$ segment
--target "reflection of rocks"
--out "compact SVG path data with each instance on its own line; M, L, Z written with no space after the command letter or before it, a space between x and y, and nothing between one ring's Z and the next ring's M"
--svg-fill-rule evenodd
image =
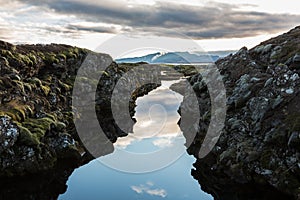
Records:
M66 180L75 168L90 161L93 157L86 151L77 134L73 120L74 116L79 123L85 121L78 114L80 107L72 107L72 97L73 85L77 72L84 60L91 51L63 45L24 45L16 46L0 41L0 163L0 199L54 199L66 189ZM99 82L95 77L77 77L79 81L82 92L88 91L90 87L98 87L95 99L97 116L106 136L106 141L115 142L116 138L127 134L118 128L113 119L110 105L111 95L115 84L122 76L126 72L134 67L134 65L118 65L112 62L106 70L101 72L102 76ZM145 94L157 85L138 90L132 97L131 103L140 95ZM112 59L107 55L92 53L105 62ZM81 102L83 106L93 103L87 93L85 101ZM109 153L114 149L104 149L99 156ZM93 127L84 127L87 135ZM131 104L131 114L133 114L134 103ZM139 80L131 80L135 85ZM120 96L120 100L124 97Z
M12 177L8 178L6 177L2 177L0 183L1 190L0 191L0 199L6 200L7 199L19 200L20 199L29 199L48 200L52 200L57 199L59 195L65 192L67 188L66 182L76 166L67 164L65 164L69 162L65 161L52 170L47 171L36 174L30 174L23 176Z
M300 199L300 154L299 150L300 144L299 134L300 130L300 109L299 104L300 98L299 94L300 88L299 68L300 36L300 26L293 30L276 38L271 39L250 50L243 48L235 54L219 60L216 64L224 80L227 96L227 113L225 125L217 144L208 156L197 160L191 173L199 182L203 190L213 195L217 199ZM211 115L209 94L206 87L202 83L201 75L196 75L189 79L198 97L200 112L200 126L197 135L192 144L188 149L189 153L197 155L207 131ZM183 128L184 134L189 134L189 130ZM184 101L190 101L186 97Z

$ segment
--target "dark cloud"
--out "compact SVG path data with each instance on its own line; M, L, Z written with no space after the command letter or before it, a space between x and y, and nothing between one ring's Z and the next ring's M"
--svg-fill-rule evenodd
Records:
M109 26L105 27L107 26L88 26L72 24L70 24L65 27L65 28L69 30L78 31L96 32L99 33L118 33L118 31L115 27Z
M261 34L272 33L288 29L297 25L300 21L300 15L278 14L273 14L261 12L249 11L242 11L238 10L239 6L229 4L212 2L208 5L200 6L192 6L180 4L161 2L157 2L154 6L136 5L132 7L128 7L124 1L116 2L108 1L74 0L60 0L44 1L26 0L21 2L23 2L53 9L56 13L71 14L76 16L85 21L117 25L123 27L120 31L133 33L142 32L146 32L159 35L172 36L172 31L197 39L242 37L253 36ZM65 28L73 30L98 32L103 33L116 33L119 31L113 26L109 27L93 26L88 27L82 26L67 25Z

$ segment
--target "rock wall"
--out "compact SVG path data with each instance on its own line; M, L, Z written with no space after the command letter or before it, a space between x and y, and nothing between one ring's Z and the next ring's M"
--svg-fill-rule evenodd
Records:
M264 199L300 199L300 92L300 27L297 27L289 32L264 42L250 50L244 47L235 54L219 60L215 62L223 78L227 94L227 114L224 128L218 142L209 155L202 159L197 157L210 121L211 102L207 88L200 74L193 76L189 80L198 96L199 106L201 113L201 118L199 124L200 129L192 145L188 148L188 152L198 158L192 171L194 178L198 180L203 190L211 194L217 199L227 200ZM187 134L189 130L182 130Z
M93 53L87 50L69 46L53 44L49 45L14 45L0 41L0 195L0 199L56 199L59 194L65 192L68 177L74 169L88 162L94 158L85 148L77 134L73 119L78 118L72 104L72 96L73 86L78 70L88 55L92 53L111 61L110 65L104 72L99 82L89 77L77 77L81 83L82 89L93 84L97 86L96 101L96 111L99 122L109 141L115 142L118 137L127 135L116 124L113 118L110 104L113 88L122 75L137 65L116 65L108 55ZM148 85L137 90L132 96L130 105L131 115L134 114L135 99L158 86L156 85ZM138 78L128 81L138 85ZM114 149L110 149L100 155L105 155Z

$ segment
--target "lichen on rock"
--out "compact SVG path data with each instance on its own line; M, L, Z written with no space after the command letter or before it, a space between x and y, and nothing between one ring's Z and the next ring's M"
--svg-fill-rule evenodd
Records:
M300 199L300 164L299 122L300 110L299 102L300 82L299 78L300 68L298 60L300 49L300 27L297 27L289 32L264 42L250 50L243 48L235 54L219 60L215 63L223 77L227 95L227 114L224 128L218 142L209 155L196 161L192 174L199 182L203 190L213 195L217 199ZM209 91L203 86L204 90L195 89L202 85L202 78L199 73L189 80L198 96L199 108L202 112L199 124L199 130L193 143L188 149L189 153L196 156L200 149L210 121L205 117L211 110ZM184 134L188 136L188 130L183 130Z

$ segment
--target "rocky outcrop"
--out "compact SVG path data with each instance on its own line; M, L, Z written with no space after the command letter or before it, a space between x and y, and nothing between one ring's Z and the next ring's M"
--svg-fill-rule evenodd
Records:
M289 32L264 42L250 50L244 47L235 54L217 61L216 65L222 75L226 90L227 100L227 112L224 129L215 147L206 157L197 160L192 171L194 178L198 180L203 190L211 194L217 199L227 200L264 199L300 199L300 92L300 27L297 27ZM198 153L201 146L209 125L211 112L211 102L208 89L200 74L190 77L189 80L198 96L199 106L202 115L199 124L199 130L193 144L188 148L188 152L198 157ZM186 135L189 130L183 130ZM185 102L190 100L186 97Z
M78 70L90 51L64 45L24 45L16 46L0 41L0 195L1 199L54 199L66 189L66 180L75 168L93 159L78 136L73 118L85 123L76 113L72 107L72 94L75 78L79 79L82 87L96 85L96 112L98 120L108 140L115 142L118 137L127 135L116 125L110 105L114 87L124 74L137 65L118 65L112 61L99 80L77 76ZM298 104L300 97L300 26L285 34L271 39L250 50L243 48L238 52L216 62L225 84L227 99L227 112L224 129L216 145L207 156L196 161L192 174L199 182L203 190L213 195L216 199L229 200L260 199L300 199L300 166L299 162L300 132L300 108ZM197 95L201 115L199 126L181 127L186 136L191 128L197 128L198 132L188 149L189 153L197 156L210 123L211 111L210 93L200 73L188 79ZM129 105L132 117L135 99L158 86L157 84L150 84L133 92ZM186 75L192 75L196 70L174 67L174 69ZM185 96L184 100L191 110L196 106L189 102L189 97ZM133 81L133 85L139 85L139 79L127 80L124 85ZM160 75L156 72L147 72L146 75L152 74L154 80ZM111 60L108 55L97 54L104 59ZM111 153L110 148L101 154ZM123 102L121 94L117 101Z
M74 119L80 120L80 116L76 116L76 110L72 106L72 94L75 77L81 83L80 87L84 90L92 85L97 86L96 99L96 112L98 120L109 141L115 142L117 137L127 135L116 124L113 118L110 104L113 88L122 75L137 65L116 65L108 55L93 53L87 50L69 46L53 44L49 45L14 45L0 41L0 195L0 199L56 199L59 194L64 192L66 188L65 182L74 169L94 158L85 148L77 133L74 123ZM94 54L104 61L111 63L102 73L100 81L86 76L77 77L77 73L82 64L89 54ZM135 91L131 98L130 111L133 116L134 103L135 99L153 89L156 85L149 85ZM114 150L110 149L106 152L102 152L102 156ZM137 84L139 80L127 80ZM119 99L124 98L120 95Z

